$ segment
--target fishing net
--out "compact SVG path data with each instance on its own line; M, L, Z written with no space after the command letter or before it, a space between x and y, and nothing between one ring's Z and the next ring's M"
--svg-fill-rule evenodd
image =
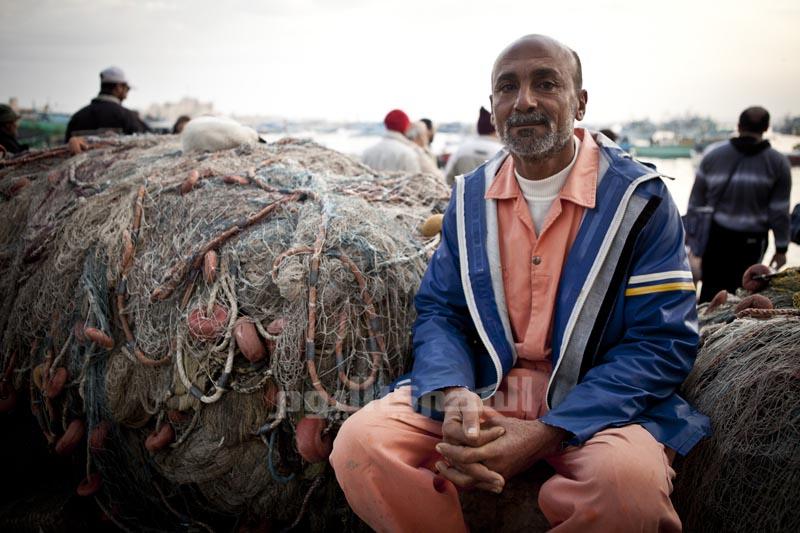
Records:
M782 315L786 316L800 314L800 267L790 267L779 272L766 275L762 281L751 290L739 288L734 295L721 291L709 302L698 305L698 318L702 337L704 338L718 329L723 325L732 321L738 316L769 315ZM751 269L758 267L764 271L769 272L767 267L755 264Z
M243 515L290 523L307 511L311 492L325 494L332 477L322 464L314 464L314 450L328 445L340 422L408 368L414 295L437 239L425 239L416 231L420 223L445 207L450 191L432 175L378 174L349 158L306 140L285 139L276 143L203 154L183 154L175 137L144 136L114 140L90 139L92 150L72 158L63 150L34 153L22 159L0 161L0 191L5 197L0 215L0 323L4 396L23 387L30 388L31 409L48 441L61 453L69 453L74 440L85 458L86 474L78 492L93 496L112 522L127 530L194 528L211 530L220 518ZM313 425L310 460L295 438L296 427ZM327 517L319 513L312 525L325 530Z
M683 386L684 396L712 420L713 436L698 443L680 465L674 496L686 530L699 532L736 531L798 531L800 527L800 378L800 317L796 316L796 309L751 310L732 316L732 321L709 326L693 370Z

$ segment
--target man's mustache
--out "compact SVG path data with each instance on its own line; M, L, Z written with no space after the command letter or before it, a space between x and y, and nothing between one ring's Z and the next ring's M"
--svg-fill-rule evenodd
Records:
M550 118L544 111L533 111L528 113L514 113L507 118L506 122L506 126L509 127L545 124L549 125L551 122Z

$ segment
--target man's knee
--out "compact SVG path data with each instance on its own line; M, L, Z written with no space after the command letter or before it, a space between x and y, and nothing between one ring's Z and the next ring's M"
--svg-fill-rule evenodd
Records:
M364 446L370 430L370 417L362 410L352 415L342 424L334 441L333 448L330 458L330 462L337 475L354 470L358 467L358 460L364 461L366 451Z
M594 505L587 505L585 511L589 513L610 513L633 523L642 524L661 521L662 515L672 515L673 511L669 498L672 488L672 478L674 474L662 453L646 456L634 454L631 450L618 449L610 451L592 465L590 474L592 478L590 482L596 487L595 493L602 502L596 509Z

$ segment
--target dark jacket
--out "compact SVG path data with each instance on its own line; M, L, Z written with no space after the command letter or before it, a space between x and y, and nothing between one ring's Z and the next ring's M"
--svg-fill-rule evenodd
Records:
M28 145L24 144L20 144L16 138L3 131L0 131L0 144L8 153L12 154L16 154L25 151L29 149Z
M88 105L77 112L71 118L66 129L65 141L69 140L73 135L97 133L109 130L125 134L149 132L150 130L138 117L135 113L121 105L115 98L101 94Z
M706 150L697 171L689 202L689 207L715 205L713 217L714 222L726 229L745 233L765 233L772 228L777 253L786 253L789 243L790 223L791 167L787 157L771 147L769 141L760 141L747 137L740 137L712 145Z

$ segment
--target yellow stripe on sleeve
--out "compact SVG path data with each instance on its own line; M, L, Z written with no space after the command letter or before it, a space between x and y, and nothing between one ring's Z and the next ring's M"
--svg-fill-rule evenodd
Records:
M694 292L696 290L695 285L691 282L675 282L671 283L667 283L626 289L625 296L634 296L653 293L680 290L690 291Z

